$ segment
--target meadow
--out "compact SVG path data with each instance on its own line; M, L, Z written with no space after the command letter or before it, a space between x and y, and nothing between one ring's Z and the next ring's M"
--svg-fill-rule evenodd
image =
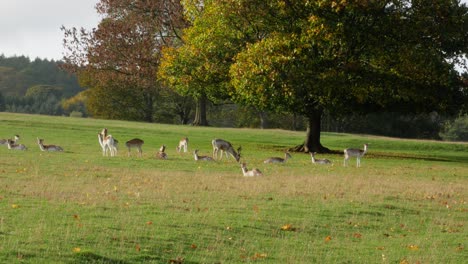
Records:
M132 122L0 113L0 138L10 138L17 134L21 136L20 142L29 148L25 151L8 150L6 146L0 147L0 263L466 263L468 256L468 144L400 139L362 135L322 133L322 144L334 150L355 147L362 148L363 143L369 143L369 151L362 160L360 169L353 158L347 167L343 167L343 155L316 155L334 161L332 166L312 165L309 155L296 153L286 164L263 164L264 159L274 156L283 156L286 149L302 142L306 132L181 126ZM211 155L211 140L216 137L228 140L236 147L242 146L242 161L261 170L265 176L248 178L242 176L240 165L233 159L223 159L214 163L194 161L192 151L199 148L201 155ZM104 126L120 143L118 157L103 157L96 135ZM123 142L136 137L145 140L142 159L135 154L128 158ZM37 137L45 139L45 144L55 144L65 148L63 153L41 153L36 142ZM178 154L175 149L180 138L189 137L189 153ZM156 159L154 155L163 143L167 146L168 161Z

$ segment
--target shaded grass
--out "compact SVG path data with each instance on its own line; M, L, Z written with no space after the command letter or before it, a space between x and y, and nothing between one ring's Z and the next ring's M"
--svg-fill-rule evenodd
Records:
M436 142L398 140L366 136L327 134L322 135L324 144L333 148L358 147L364 142L371 142L370 155L362 160L362 168L342 167L342 157L337 155L324 156L334 161L334 166L313 166L307 155L296 154L287 164L268 166L262 163L265 157L281 155L283 149L301 142L304 133L275 130L200 128L101 120L61 118L0 113L0 135L21 134L22 140L30 149L24 153L0 149L0 262L51 263L163 263L182 261L186 263L235 263L254 262L277 263L417 263L464 263L468 256L466 249L467 181L468 170L466 144L448 144ZM181 136L189 136L189 149L199 148L203 155L211 154L211 138L221 137L243 146L243 158L249 166L260 168L266 176L259 178L242 178L238 164L231 159L213 163L196 163L190 154L177 154L174 149ZM116 158L103 157L95 135L105 126L121 142L137 136L145 140L143 158L127 157L123 148ZM41 153L34 142L37 133L51 144L58 144L65 148L65 153ZM168 144L169 161L156 160L152 157L161 144Z

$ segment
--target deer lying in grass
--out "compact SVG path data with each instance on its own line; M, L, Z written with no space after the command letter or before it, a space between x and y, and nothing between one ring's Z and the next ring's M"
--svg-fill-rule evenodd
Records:
M164 145L162 145L159 150L160 151L156 153L156 157L160 159L167 159L168 157L166 152L165 154L165 150L166 146Z
M196 149L195 151L194 149L194 153L193 151L195 161L200 161L198 160L207 161L214 161L214 159L208 156L199 156L198 153L198 149Z
M45 145L43 144L44 140L45 139L41 139L37 138L37 142L39 146L42 151L55 152L62 152L63 150L60 146L52 145Z
M285 152L285 158L276 157L272 157L265 160L264 163L285 163L289 158L293 158L292 157L289 152Z
M185 137L183 138L179 141L179 145L176 148L177 152L179 152L179 153L183 150L184 153L188 152L188 139L189 138Z
M315 156L316 153L314 152L310 152L312 163L317 164L330 164L333 163L329 160L327 159L316 159Z
M218 155L218 152L221 151L221 155L219 159L221 159L223 155L223 150L226 154L226 157L228 157L228 153L235 158L237 162L239 162L241 155L240 156L241 147L237 148L237 153L230 142L220 139L214 139L212 140L213 154L213 158L218 159Z
M13 142L11 143L13 144L17 144L17 143L19 140L20 139L19 135L15 135L14 139L0 139L0 145L8 145L9 141Z
M102 148L103 154L103 156L107 156L109 152L110 156L117 156L118 148L118 140L114 138L113 137L112 135L108 135L108 131L105 127L99 134L98 132L98 140Z
M140 139L136 138L135 138L126 142L126 146L128 149L128 155L130 158L131 154L131 148L136 148L138 152L139 157L142 157L142 146L144 143L144 141Z
M241 165L242 173L243 171L243 176L248 177L261 176L263 175L261 171L255 168L251 170L248 170L246 166L246 163L242 163Z
M347 162L350 158L351 157L356 157L356 161L357 163L356 167L360 167L360 159L367 153L368 149L368 144L364 144L364 148L363 150L350 148L344 150L344 166L347 166Z
M15 150L27 150L27 147L25 145L21 144L16 144L17 140L18 141L16 136L15 135L15 140L12 140L8 139L7 141L7 145L8 149Z

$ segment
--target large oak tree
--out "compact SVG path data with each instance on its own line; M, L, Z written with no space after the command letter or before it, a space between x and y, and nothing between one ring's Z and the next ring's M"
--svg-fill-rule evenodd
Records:
M289 112L306 116L309 122L306 140L299 149L307 151L328 151L320 142L320 120L324 110L337 114L358 111L365 112L383 110L414 112L432 111L451 112L466 103L467 95L460 82L460 76L454 69L456 58L467 54L468 40L468 21L467 8L458 1L398 1L394 0L376 1L365 0L355 1L266 1L225 0L221 1L205 1L203 14L197 17L184 38L184 47L168 52L166 68L172 83L188 89L202 90L214 95L228 95L236 101L252 105L258 108Z

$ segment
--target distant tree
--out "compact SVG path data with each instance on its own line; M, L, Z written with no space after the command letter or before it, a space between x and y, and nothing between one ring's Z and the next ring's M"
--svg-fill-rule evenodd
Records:
M91 89L87 94L87 105L89 112L96 116L112 118L139 120L150 122L154 121L156 102L161 97L161 92L164 88L154 76L159 66L160 52L162 47L170 45L179 39L179 30L187 25L183 15L183 9L180 1L162 0L150 1L136 0L101 0L97 5L97 11L103 18L98 27L92 31L62 28L65 34L64 45L67 50L64 58L66 68L71 71L77 73L81 84Z

